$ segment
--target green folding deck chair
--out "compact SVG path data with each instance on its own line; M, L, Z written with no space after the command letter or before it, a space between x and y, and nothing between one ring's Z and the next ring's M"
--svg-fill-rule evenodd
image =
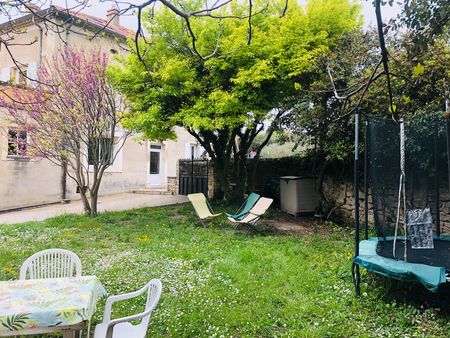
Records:
M247 214L246 216L239 220L229 217L228 218L229 221L235 224L234 228L235 232L239 226L242 225L246 226L248 229L263 234L259 230L255 228L255 224L258 222L261 217L268 209L272 203L273 199L261 197Z
M227 217L230 217L236 220L240 220L245 217L257 202L259 200L260 196L259 194L254 193L250 193L246 200L237 211L235 214L233 214L225 213Z
M213 219L221 215L221 213L215 214L212 209L203 193L196 193L194 194L189 194L188 197L199 219L197 223L201 223L206 228L207 223Z

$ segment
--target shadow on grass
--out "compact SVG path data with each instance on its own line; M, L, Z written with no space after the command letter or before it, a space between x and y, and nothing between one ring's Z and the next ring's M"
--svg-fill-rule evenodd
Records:
M380 300L386 303L394 303L400 305L407 305L412 306L415 308L426 309L428 308L439 309L442 316L446 316L450 315L450 283L441 284L437 293L432 292L427 289L421 284L417 282L405 282L392 279L372 273L367 273L365 277L367 284L362 288L362 292L369 294L373 292L378 295L379 299Z

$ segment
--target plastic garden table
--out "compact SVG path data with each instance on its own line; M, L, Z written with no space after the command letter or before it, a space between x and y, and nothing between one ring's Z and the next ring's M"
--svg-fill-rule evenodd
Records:
M63 332L63 338L75 337L76 333L85 328L87 322L89 322L95 310L98 297L106 296L106 292L96 276L83 276L81 277L0 281L0 337L50 333L55 332Z

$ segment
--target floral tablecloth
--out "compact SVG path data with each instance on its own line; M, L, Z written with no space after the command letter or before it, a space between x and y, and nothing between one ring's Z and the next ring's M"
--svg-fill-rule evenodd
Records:
M97 299L107 293L96 276L84 276L82 277L24 280L0 281L0 332L7 332L27 329L44 328L60 326L74 325L91 318L95 310Z

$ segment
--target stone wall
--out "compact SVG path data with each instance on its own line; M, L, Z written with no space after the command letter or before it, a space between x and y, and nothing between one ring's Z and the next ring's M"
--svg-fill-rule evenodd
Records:
M207 164L209 164L209 161L203 160L194 159L194 160L193 164L190 159L181 159L178 161L178 165L177 172L178 176L191 176L193 173L194 177L205 177L208 175L207 168Z
M326 177L323 184L323 192L331 207L338 207L333 214L339 218L347 222L354 222L355 207L354 192L354 187L353 183L329 177ZM360 190L359 194L360 212L360 221L364 223L364 210L365 198L364 191ZM368 202L369 210L369 224L373 224L373 209L371 195L369 194Z
M208 174L208 198L212 198L216 197L218 192L219 186L215 173L215 169L212 163L210 162L209 161Z
M327 177L324 182L323 191L328 201L335 206L340 206L335 212L335 216L336 216L349 223L354 222L355 205L353 183L347 181L339 180ZM440 213L441 233L450 234L450 198L446 186L442 186L441 192ZM360 208L360 219L362 225L364 222L364 204L365 198L363 189L359 191ZM387 195L395 211L398 198L396 188L393 188ZM369 217L369 224L373 226L373 211L372 200L370 192L368 197ZM416 192L417 198L424 198L424 195L429 194L425 186L421 186L419 191ZM427 204L433 209L434 201L430 196L430 200Z
M177 176L173 177L172 176L168 176L167 179L167 191L174 195L178 194L178 180Z

